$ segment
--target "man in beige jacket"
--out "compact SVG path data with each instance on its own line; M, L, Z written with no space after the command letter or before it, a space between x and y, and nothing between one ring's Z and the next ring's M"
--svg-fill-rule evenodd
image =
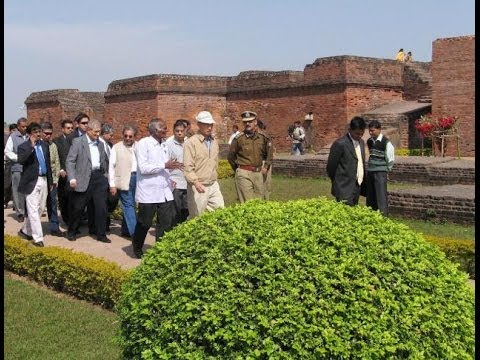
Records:
M212 211L218 208L224 208L224 200L217 179L217 174L219 150L218 142L212 135L214 120L210 112L206 111L201 111L196 117L197 124L199 129L198 133L189 138L185 143L184 148L184 172L187 183L187 196L189 215L192 218L201 214L206 211Z

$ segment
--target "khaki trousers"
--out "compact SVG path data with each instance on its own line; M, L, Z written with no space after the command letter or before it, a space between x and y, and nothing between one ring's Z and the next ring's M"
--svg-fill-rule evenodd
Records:
M222 195L220 189L218 182L217 181L210 185L204 185L207 190L203 193L199 193L193 185L189 184L187 186L187 197L189 216L190 219L200 215L206 211L212 211L218 208L224 208L224 200Z
M241 203L251 199L260 198L264 199L264 188L265 190L264 181L264 175L260 172L255 172L237 168L235 175L235 180L238 198Z

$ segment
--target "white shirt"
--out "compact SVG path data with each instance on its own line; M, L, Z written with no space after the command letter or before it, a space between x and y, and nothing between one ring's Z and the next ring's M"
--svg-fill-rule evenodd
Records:
M395 159L394 152L394 148L392 143L390 142L392 141L388 141L386 145L386 149L385 152L387 164L388 171L391 171L392 167L393 169L393 164ZM383 137L383 135L381 132L380 135L375 139L373 140L378 141L382 141Z
M98 140L93 140L87 135L85 135L87 138L90 151L91 158L92 170L100 169L100 155L98 145Z
M160 144L154 137L150 136L140 140L137 144L135 151L137 163L137 174L136 197L136 201L140 203L162 203L168 201L173 200L172 188L172 184L170 180L170 171L165 168L165 164L169 159L168 150L164 143Z
M5 158L10 160L16 162L18 161L18 157L16 153L14 152L13 147L13 141L11 136L9 136L4 150L4 156ZM23 139L25 140L29 139L27 135L22 135Z
M177 160L179 162L183 163L183 155L184 145L185 141L181 143L179 142L173 137L168 139L165 143L169 153L169 158ZM187 182L184 175L183 171L179 169L175 169L170 171L171 175L171 179L176 182L176 189L187 189Z
M115 174L115 166L117 162L116 155L116 151L111 151L110 153L109 166L109 171L108 175L109 179L109 186L111 187L115 187L115 180L114 182ZM135 143L131 146L132 152L132 165L131 172L136 172L137 170L137 162L135 154Z
M236 132L232 134L228 141L228 144L231 145L231 142L232 144L234 138L239 134L240 134L240 131L236 131Z

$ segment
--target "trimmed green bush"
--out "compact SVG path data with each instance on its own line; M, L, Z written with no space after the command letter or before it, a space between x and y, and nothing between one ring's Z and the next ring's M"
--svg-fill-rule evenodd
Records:
M78 253L68 249L51 246L42 248L36 247L30 243L17 237L4 235L4 268L20 275L28 277L53 289L102 306L108 309L112 309L120 294L121 286L130 275L130 271L123 270L117 264L82 253Z
M395 155L400 156L430 156L432 155L432 149L430 148L424 148L423 151L423 155L422 154L422 149L415 149L399 148L395 148Z
M120 341L125 359L404 359L474 359L474 294L467 282L467 276L445 257L444 253L407 227L365 207L350 207L322 198L281 203L253 201L208 213L180 225L168 233L145 256L123 288L117 309L121 322Z

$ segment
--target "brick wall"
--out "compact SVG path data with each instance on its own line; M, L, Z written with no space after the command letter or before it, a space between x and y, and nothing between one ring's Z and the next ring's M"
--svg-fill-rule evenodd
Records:
M436 196L389 191L389 212L392 215L415 219L419 219L443 221L449 221L462 224L475 224L475 199L469 199L454 198L450 196Z
M435 40L432 47L432 114L435 118L445 116L459 116L458 124L460 139L460 151L462 156L475 156L475 40L475 36L462 36L464 37L447 38ZM447 141L446 155L455 156L455 143L453 139Z

